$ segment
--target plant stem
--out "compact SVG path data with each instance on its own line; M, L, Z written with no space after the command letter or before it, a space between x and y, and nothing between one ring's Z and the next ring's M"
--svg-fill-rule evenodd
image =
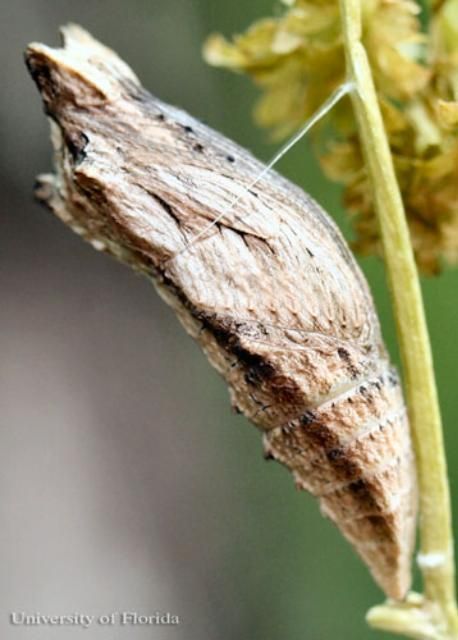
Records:
M431 627L426 635L418 635L418 616L409 629L409 618L395 630L418 637L458 638L458 616L455 600L453 546L450 502L440 414L432 357L420 286L404 210L367 55L361 40L361 0L340 0L346 56L348 79L354 82L353 103L378 218L396 320L405 381L407 400L416 455L420 495L420 565L423 574L425 597L421 606L428 614ZM389 617L397 605L376 608L368 620L375 625L394 630L389 620L383 620L383 612ZM397 614L408 612L408 604L397 606ZM432 627L438 632L431 636ZM420 606L418 599L413 607Z

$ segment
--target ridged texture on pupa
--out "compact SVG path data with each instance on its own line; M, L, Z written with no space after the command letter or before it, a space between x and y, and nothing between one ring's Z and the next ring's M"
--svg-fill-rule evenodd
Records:
M297 486L308 490L319 499L322 512L334 521L368 565L377 582L388 595L400 599L408 590L416 511L415 475L407 418L397 374L389 365L368 286L334 223L310 197L274 171L249 190L244 190L263 168L247 151L180 111L161 102L143 90L134 74L117 56L74 25L64 30L65 48L53 49L35 43L27 49L27 63L40 91L52 125L56 174L40 177L37 195L67 224L97 248L117 257L151 278L162 296L174 309L188 332L200 342L210 361L227 380L234 405L262 430L266 455L280 461L292 471ZM227 209L236 196L242 196L236 207L187 251L185 246L217 216Z

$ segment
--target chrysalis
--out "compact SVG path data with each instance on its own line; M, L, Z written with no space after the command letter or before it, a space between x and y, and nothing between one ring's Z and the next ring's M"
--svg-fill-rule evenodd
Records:
M321 508L357 550L386 594L401 599L408 589L416 516L416 484L408 421L397 374L390 365L367 284L333 221L307 194L274 172L262 178L254 188L245 189L264 168L246 151L181 111L162 103L144 90L131 70L117 56L76 26L64 28L64 49L53 49L36 43L27 49L26 62L39 88L51 123L57 173L40 177L36 195L68 225L97 248L112 255L148 276L227 382L233 404L262 431L266 457L277 459L291 470L297 486L318 497ZM223 212L219 222L192 244L192 240ZM228 211L235 198L239 198L234 210Z

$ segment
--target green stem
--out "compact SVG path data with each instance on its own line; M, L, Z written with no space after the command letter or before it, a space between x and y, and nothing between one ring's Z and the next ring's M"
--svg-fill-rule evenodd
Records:
M354 108L379 222L396 321L402 359L409 413L416 455L420 494L420 532L421 538L420 565L424 578L425 600L397 606L377 607L369 617L369 621L375 625L403 632L414 637L458 638L458 615L455 602L453 544L449 491L443 442L441 420L430 345L420 287L404 210L367 55L361 40L361 0L340 0L348 76L355 86L353 97ZM409 609L421 607L429 626L422 636L418 630L419 618L417 614L409 621Z

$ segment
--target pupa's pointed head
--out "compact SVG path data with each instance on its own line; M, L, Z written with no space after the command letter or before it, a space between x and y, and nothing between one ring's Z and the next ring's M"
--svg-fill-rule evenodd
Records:
M129 83L138 87L140 82L129 67L112 51L95 40L82 28L73 24L61 28L63 48L54 48L38 43L30 43L25 52L25 60L31 74L37 84L43 99L46 111L50 116L59 111L59 103L64 100L66 104L70 102L81 108L113 101L119 96L121 79L123 84Z

